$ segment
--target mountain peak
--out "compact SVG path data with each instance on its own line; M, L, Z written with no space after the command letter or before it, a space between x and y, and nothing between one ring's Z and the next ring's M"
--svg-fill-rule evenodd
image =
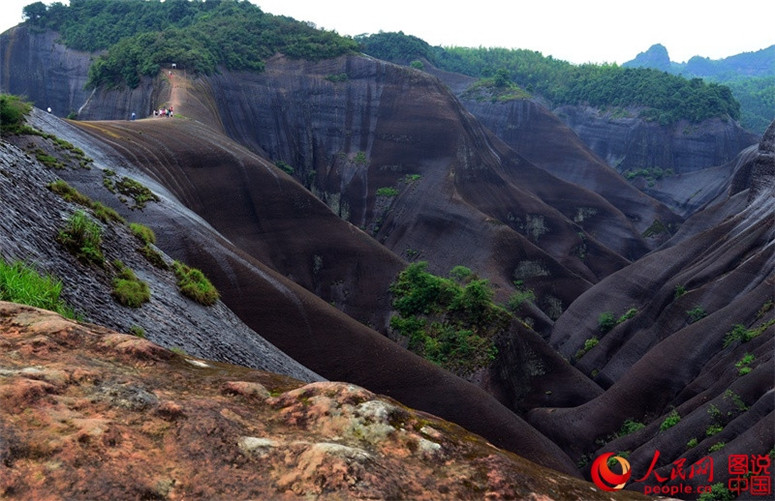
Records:
M639 53L633 60L624 63L622 66L627 67L645 67L658 69L664 71L668 71L671 66L670 58L666 47L658 43L651 46L647 51Z

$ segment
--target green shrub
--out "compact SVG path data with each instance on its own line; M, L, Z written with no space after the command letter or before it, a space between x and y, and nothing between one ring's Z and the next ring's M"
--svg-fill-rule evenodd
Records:
M684 285L679 284L675 286L674 293L674 299L677 299L684 295L687 291Z
M135 180L132 179L125 176L119 181L114 184L116 190L122 194L132 198L135 202L134 209L144 209L147 203L152 201L156 202L159 201L159 197L152 192L151 190Z
M18 303L53 311L67 318L76 319L75 311L65 303L60 297L62 289L62 282L50 275L41 275L30 266L18 261L10 264L0 257L0 300Z
M88 217L85 212L79 210L72 214L68 220L64 228L58 234L57 240L74 255L79 259L85 262L92 262L102 266L104 262L104 257L100 246L102 238L101 229L99 225Z
M602 335L608 332L616 326L616 320L612 312L604 312L599 315L598 320L599 330Z
M712 453L717 451L720 450L726 446L725 442L721 441L716 443L708 448L708 452Z
M150 289L146 283L138 279L132 270L119 261L115 261L114 264L118 270L117 276L113 280L113 289L112 293L115 299L121 304L128 307L137 308L150 300Z
M691 309L686 311L687 315L689 316L688 321L690 324L698 321L708 315L706 311L705 311L703 307L698 305Z
M723 431L723 427L719 424L710 424L706 429L706 435L708 436L712 436Z
M629 308L624 314L617 319L617 325L624 322L625 321L634 317L638 312L637 308Z
M732 501L736 498L735 494L728 490L728 488L722 483L720 482L712 485L710 490L704 492L698 497L698 501Z
M389 197L393 197L397 196L399 192L396 188L392 187L381 187L377 189L376 194L378 196Z
M337 74L331 74L326 76L325 78L329 81L335 83L339 83L344 82L349 80L349 76L345 73L339 73Z
M146 226L139 223L130 223L129 227L131 232L144 244L156 244L156 238L155 234L152 229Z
M755 356L750 353L745 353L742 359L735 364L735 365L738 370L738 374L741 376L750 373L752 369L750 368L751 363L755 360Z
M645 424L639 422L631 419L625 420L616 436L617 438L625 436L633 433L645 428Z
M597 337L592 337L585 340L583 347L578 350L575 355L575 359L579 359L596 346L598 345L599 341Z
M693 448L697 446L699 442L698 439L693 437L688 441L686 445L687 449L689 449Z
M22 100L17 96L6 94L0 94L0 134L16 134L24 131L25 127L25 116L29 114L32 108L31 104Z
M400 273L390 289L393 296L393 306L399 314L391 317L390 324L392 331L408 338L410 350L459 375L468 374L492 362L497 352L492 339L505 329L512 317L503 309L492 302L493 292L486 280L479 279L467 268L458 265L450 271L451 278L438 277L426 271L427 262L418 262L410 265Z
M507 306L510 310L515 311L525 302L531 302L535 301L536 297L534 291L531 289L522 289L524 290L519 290L513 293L508 299Z
M677 411L673 410L665 419L660 426L660 431L665 431L674 426L680 422L681 418Z
M215 304L219 300L219 295L216 289L200 270L188 266L176 260L173 264L173 270L177 279L177 284L180 290L184 295L201 304L208 306Z

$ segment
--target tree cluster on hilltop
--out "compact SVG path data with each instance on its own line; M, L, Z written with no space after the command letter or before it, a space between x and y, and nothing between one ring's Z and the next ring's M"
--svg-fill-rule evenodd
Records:
M667 49L660 44L655 44L646 51L638 54L633 60L623 63L623 67L658 69L688 78L701 78L707 81L721 83L729 87L734 97L740 102L741 112L740 122L745 128L762 134L775 117L775 45L757 51L747 52L716 60L698 56L694 56L685 63L671 62Z
M57 31L65 45L73 49L93 52L103 50L108 51L96 59L89 72L88 86L138 86L141 76L155 76L163 64L174 62L180 67L199 73L212 74L221 65L231 70L261 71L267 58L278 52L291 57L315 60L334 57L357 49L357 43L334 32L321 30L288 17L268 14L246 0L145 0L120 1L110 0L71 0L69 7L58 2L48 6L38 2L26 6L23 12L28 24L35 28Z
M363 51L372 56L404 64L415 59L425 59L441 69L481 78L493 77L503 70L507 71L512 81L529 92L540 95L549 100L556 106L566 104L586 104L598 107L643 107L642 117L667 124L684 119L696 122L715 117L730 117L736 120L740 118L740 106L727 86L712 83L708 84L699 79L687 79L651 69L623 68L615 64L594 64L574 65L531 50L494 48L433 47L418 38L398 32L356 37Z

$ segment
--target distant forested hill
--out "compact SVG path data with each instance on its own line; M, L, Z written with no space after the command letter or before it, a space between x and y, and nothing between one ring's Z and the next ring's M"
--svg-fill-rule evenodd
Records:
M746 52L717 60L696 56L683 63L674 62L670 60L667 49L661 44L655 44L646 51L638 54L633 60L626 62L622 66L632 68L653 68L689 78L701 78L710 82L722 83L730 88L735 98L741 103L741 123L745 128L762 134L775 117L775 45L758 51Z
M740 118L740 105L734 98L729 87L696 79L691 80L652 69L640 68L624 68L614 64L596 65L592 64L576 65L549 57L535 51L492 48L432 47L421 39L398 32L356 37L364 52L372 56L404 64L424 59L442 69L482 78L492 78L495 86L515 84L530 93L537 94L551 101L555 106L565 104L587 104L597 107L640 107L642 118L668 124L683 119L699 122L709 118L729 116L736 120Z
M294 57L314 60L335 57L358 48L356 42L333 32L320 30L291 18L263 13L259 7L244 0L167 0L163 2L159 0L71 0L69 7L57 2L48 7L40 1L26 6L23 12L27 24L39 29L50 29L60 33L62 42L70 48L86 51L108 50L105 54L96 59L90 70L88 86L137 86L142 75L156 75L162 63L176 62L179 67L206 74L214 73L220 64L231 70L262 71L266 58L278 52Z

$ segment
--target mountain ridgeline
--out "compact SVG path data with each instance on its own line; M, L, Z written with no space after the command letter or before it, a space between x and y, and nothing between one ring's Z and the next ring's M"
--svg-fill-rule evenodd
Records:
M529 93L548 99L554 106L586 104L597 107L639 107L644 118L664 124L670 124L682 119L697 122L714 117L740 118L740 109L729 88L716 84L707 84L699 80L690 80L647 69L628 69L613 64L597 65L593 64L573 65L567 62L544 56L535 51L492 48L433 47L420 39L400 33L382 33L357 38L364 52L373 56L403 64L416 60L425 60L441 69L480 78L499 76L501 86L511 81Z
M727 85L741 105L741 123L747 128L761 134L775 117L775 45L756 51L744 53L717 60L696 56L683 63L671 61L668 51L662 44L655 44L646 51L638 54L633 60L623 63L622 67L635 68L651 68L688 78L698 78Z
M220 65L231 70L259 71L263 69L265 59L278 52L294 57L314 60L334 57L356 49L358 45L354 41L288 18L264 13L258 6L246 1L190 1L186 0L118 2L109 0L75 0L68 7L58 2L47 7L41 2L26 6L23 13L32 27L58 31L65 46L76 50L92 52L106 50L106 54L97 58L89 71L88 88L104 85L138 87L141 76L156 76L161 65L175 62L178 67L197 73L213 74Z
M39 382L18 360L4 373L20 390L0 389L1 406L41 414L40 404L66 405L72 395L118 395L104 403L121 406L127 394L133 421L140 402L153 419L138 430L129 426L74 441L86 458L98 458L104 447L128 447L128 436L163 445L171 435L208 438L207 462L245 471L261 481L261 495L409 495L428 491L405 477L422 463L442 476L455 464L450 446L472 460L435 496L454 498L453 483L507 498L523 495L508 488L519 467L489 445L489 453L439 421L421 418L361 389L316 380L345 381L455 423L500 447L558 472L559 486L571 476L590 478L590 460L612 449L629 458L636 476L646 472L656 450L662 455L654 471L669 478L672 465L709 456L720 466L729 454L773 454L774 248L775 122L760 140L735 123L736 102L725 87L650 70L563 63L530 51L434 48L402 33L351 38L266 13L244 0L139 2L72 0L70 6L33 4L24 9L29 21L0 35L0 89L34 101L3 96L0 147L0 259L62 278L62 296L83 319L200 356L288 375L314 384L297 389L256 372L175 356L147 342L105 332L123 365L144 356L143 368L121 385L46 372ZM12 438L0 444L0 496L35 497L24 480L72 449L42 448L26 427L0 422ZM32 319L41 314L4 305L6 327L28 317L36 333L13 330L13 346L35 345L36 367L51 363L49 348L71 353L77 338L115 360L103 341L72 324ZM198 492L173 469L160 476L151 460L146 476L119 481L147 497L226 495L210 482ZM199 270L218 291L210 305L195 303L178 284L188 270ZM250 405L269 424L279 408L295 432L280 441L248 417ZM88 248L73 244L68 225L74 217L100 236ZM144 293L129 305L115 290L125 280ZM548 486L539 488L550 498L581 497ZM154 366L176 382L162 393ZM393 466L396 455L407 458L397 483ZM671 99L703 104L675 112ZM173 118L155 116L153 110L175 107ZM728 482L727 469L716 467L716 481ZM638 492L618 492L613 498L638 498ZM229 477L223 489L243 489ZM339 417L359 426L345 431Z

